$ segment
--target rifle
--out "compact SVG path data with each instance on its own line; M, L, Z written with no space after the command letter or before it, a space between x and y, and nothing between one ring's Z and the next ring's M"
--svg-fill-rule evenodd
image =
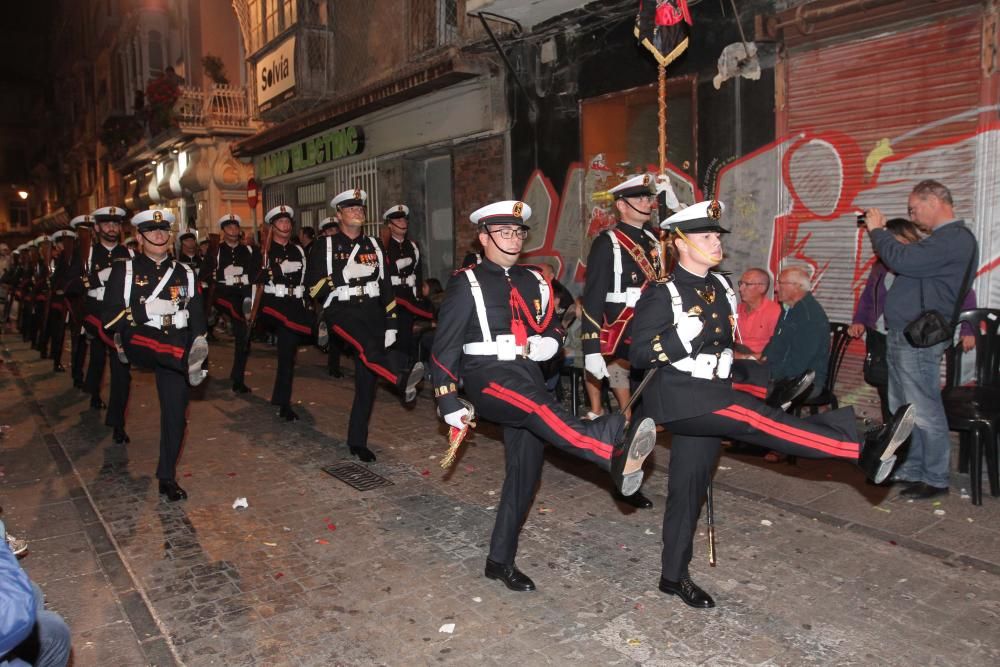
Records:
M40 251L40 261L42 265L42 279L44 283L44 289L46 296L42 319L40 325L43 337L48 325L48 321L51 308L51 304L54 293L52 282L52 273L50 269L50 264L52 256L54 242L50 241L47 248Z
M208 285L204 302L204 307L206 322L210 321L210 316L214 303L214 299L217 283L217 261L221 237L218 233L210 233L208 237L209 244L204 263L203 268L201 273L206 276Z
M258 284L255 280L251 287L253 293L252 304L247 322L247 333L246 348L249 349L254 329L262 302L262 297L264 290L264 284ZM268 268L269 256L268 254L271 241L272 229L271 224L266 224L261 235L261 247L262 259L260 272L258 275L258 280Z

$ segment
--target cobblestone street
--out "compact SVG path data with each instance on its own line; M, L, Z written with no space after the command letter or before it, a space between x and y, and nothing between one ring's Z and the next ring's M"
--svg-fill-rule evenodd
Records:
M258 344L251 355L248 398L233 395L226 380L232 349L226 341L213 345L210 377L193 397L178 479L190 499L169 505L157 495L158 412L151 374L134 372L127 428L132 443L116 447L100 413L88 409L87 398L14 336L6 336L0 370L0 423L11 426L0 442L0 502L9 531L31 543L23 565L73 631L73 665L729 665L757 664L994 665L1000 663L1000 504L987 490L981 508L963 497L969 476L954 474L951 495L934 504L900 500L892 490L866 485L861 473L843 462L815 461L770 465L757 458L723 455L714 487L720 563L709 568L703 535L696 540L692 577L716 598L718 609L698 612L657 591L669 435L661 435L643 486L656 508L639 511L614 502L606 475L552 451L522 537L517 565L539 585L535 593L513 593L482 573L503 474L503 449L489 425L481 424L450 473L438 466L448 443L426 386L413 410L403 409L388 391L379 391L370 441L379 458L369 468L392 483L361 493L321 469L347 459L346 432L353 380L328 378L319 351L301 347L293 396L303 418L292 426L279 423L268 403L275 365L274 350ZM237 497L246 497L248 509L232 509Z

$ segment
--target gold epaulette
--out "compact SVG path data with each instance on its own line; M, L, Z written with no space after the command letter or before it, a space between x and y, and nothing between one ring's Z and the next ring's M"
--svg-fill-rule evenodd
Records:
M451 383L450 385L442 385L438 387L435 387L434 391L435 397L441 397L453 393L457 392L457 388L455 383Z

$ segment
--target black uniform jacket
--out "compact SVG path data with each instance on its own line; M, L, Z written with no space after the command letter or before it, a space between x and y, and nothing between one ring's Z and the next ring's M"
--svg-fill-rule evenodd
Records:
M307 268L307 257L301 247L291 242L283 245L273 240L267 254L267 265L262 268L254 282L259 285L282 286L291 292L297 287L303 286L303 297L296 297L292 294L284 297L265 292L262 296L260 314L271 318L283 326L302 335L310 335L315 318L315 313L307 304L305 296L304 279ZM297 268L292 269L290 263L288 273L282 270L281 266L285 261L298 264Z
M101 320L105 330L111 333L141 333L154 339L195 337L206 333L206 322L198 283L195 279L192 293L187 267L169 256L159 264L139 253L132 260L132 284L129 302L125 302L124 290L126 275L126 262L116 262L109 279L101 313ZM151 320L146 311L146 302L164 275L172 268L173 272L165 285L155 298L160 300L175 301L179 308L186 308L188 312L188 325L186 329L169 329L161 331L145 324Z
M624 309L626 304L606 302L607 293L613 291L615 286L614 258L612 242L607 233L603 232L594 239L587 259L586 276L582 299L581 337L584 354L600 353L600 330L607 324L614 322ZM656 233L648 223L640 229L621 222L615 228L623 233L642 249L657 276L660 270L659 244L645 232L651 232L655 238ZM648 279L626 247L621 246L622 273L621 278L621 292L630 287L641 287ZM622 337L622 342L627 346L630 336L630 329L628 324ZM617 351L625 353L628 348L621 348Z
M482 371L488 372L498 364L522 364L531 367L537 373L537 362L522 357L509 361L499 361L494 357L463 354L463 344L484 341L471 286L465 272L473 272L482 290L490 334L494 341L498 335L511 334L512 312L511 299L512 287L517 289L530 311L536 327L544 327L540 332L527 323L527 336L539 335L557 340L561 346L564 341L564 334L553 308L547 309L542 305L540 284L537 276L525 265L516 265L507 270L485 258L481 264L456 271L450 280L439 313L432 354L431 375L441 414L447 414L462 408L457 398L458 378ZM550 300L555 298L549 286ZM552 313L546 322L547 311Z
M390 272L384 256L380 265L378 243L371 237L362 234L353 240L341 232L334 235L316 239L310 247L306 278L308 293L322 305L332 290L342 286L358 287L374 280L379 282L379 295L375 300L383 309L385 330L397 330L396 304L390 278ZM375 272L364 278L355 278L346 283L342 272L357 245L358 249L351 262L379 265ZM371 297L355 296L346 301L332 300L327 308L335 314L337 310L347 309L371 302ZM331 260L328 267L328 251Z
M384 246L385 256L390 274L399 279L400 284L393 287L398 306L405 308L416 315L429 318L431 314L417 305L423 280L422 262L415 242L407 238L400 242L391 237ZM402 269L398 268L397 261L408 257L412 262ZM408 286L405 281L413 275L413 286Z
M643 413L659 423L688 418L713 412L732 403L733 382L751 381L758 382L767 372L757 370L748 364L734 364L733 376L728 379L698 379L674 368L671 363L696 354L717 354L732 347L735 321L726 293L714 275L696 276L678 265L672 276L649 285L636 305L632 328L632 340L629 359L634 368L648 369L658 367L658 371L643 393ZM675 328L670 292L666 284L672 280L681 297L683 310L690 314L699 313L704 326L701 333L691 341L691 353L687 352Z

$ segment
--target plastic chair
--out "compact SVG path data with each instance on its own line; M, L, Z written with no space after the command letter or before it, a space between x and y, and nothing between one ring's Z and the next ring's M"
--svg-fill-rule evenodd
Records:
M847 332L849 325L844 323L830 322L831 341L826 380L821 392L816 396L796 403L793 407L793 412L799 416L805 407L814 415L818 413L820 408L827 407L831 410L839 409L839 402L834 390L841 366L849 344L851 340Z
M998 467L998 437L1000 433L1000 309L975 309L961 312L959 322L966 322L972 327L976 341L975 350L975 385L962 386L962 359L965 353L960 344L946 350L946 384L941 395L950 430L960 431L959 471L970 473L970 493L973 504L982 505L982 463L985 456L991 496L1000 496L1000 471Z

